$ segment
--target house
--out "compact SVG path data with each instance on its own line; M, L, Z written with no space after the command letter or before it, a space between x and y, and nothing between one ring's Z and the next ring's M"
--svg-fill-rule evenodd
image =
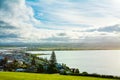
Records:
M19 68L14 71L18 72L25 72L27 70L25 69Z
M58 70L63 69L63 66L61 64L57 63L56 62L56 66Z
M3 71L3 66L0 66L0 71Z
M0 60L3 60L5 58L2 56L0 56Z

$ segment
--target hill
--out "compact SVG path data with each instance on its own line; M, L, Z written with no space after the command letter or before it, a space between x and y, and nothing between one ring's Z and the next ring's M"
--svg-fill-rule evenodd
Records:
M111 43L105 42L107 43L5 43L7 44L3 43L4 44L0 43L0 48L3 47L26 47L30 50L104 50L102 49L107 50L113 50L111 49L116 50L120 49L120 43L119 42L115 42Z

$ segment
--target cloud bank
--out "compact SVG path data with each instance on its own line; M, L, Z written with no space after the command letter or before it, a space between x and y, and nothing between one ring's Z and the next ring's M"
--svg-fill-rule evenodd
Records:
M38 42L70 42L91 43L101 43L110 42L108 43L115 42L120 43L120 23L119 25L120 19L120 5L117 3L120 3L119 0L100 0L102 1L96 0L90 0L92 1L84 0L34 0L0 0L0 43L15 42L35 43Z

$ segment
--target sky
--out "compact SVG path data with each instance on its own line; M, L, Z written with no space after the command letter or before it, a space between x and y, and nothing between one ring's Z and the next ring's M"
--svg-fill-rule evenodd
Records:
M72 42L79 43L106 43L104 42L112 43L120 43L120 0L0 0L0 43L22 42L27 43L42 43L47 42L52 43L56 42L59 43L63 42L64 43L74 43Z

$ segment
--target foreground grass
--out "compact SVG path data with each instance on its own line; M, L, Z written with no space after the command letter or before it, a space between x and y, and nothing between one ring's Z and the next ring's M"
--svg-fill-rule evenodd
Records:
M113 80L115 79L110 79L100 78L88 77L74 76L67 76L56 74L42 74L28 73L27 73L13 72L0 72L0 80Z

